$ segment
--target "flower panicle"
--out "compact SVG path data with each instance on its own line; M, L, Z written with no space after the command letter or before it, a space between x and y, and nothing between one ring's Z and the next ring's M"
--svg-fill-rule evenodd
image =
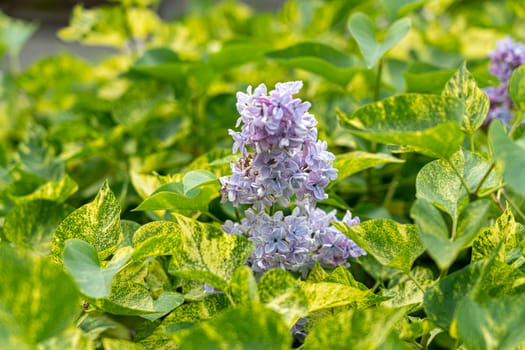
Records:
M293 96L302 88L302 81L276 83L275 89L270 92L263 83L254 89L250 86L246 92L238 92L236 105L239 116L236 126L240 131L228 130L233 139L232 152L240 152L241 158L231 164L232 175L220 178L222 200L231 202L235 207L242 205L249 206L240 222L226 221L222 228L228 233L246 235L256 246L248 262L254 271L261 273L273 268L281 268L306 274L316 263L329 268L347 264L347 259L365 254L363 250L332 225L337 219L335 210L327 213L316 207L316 203L327 198L325 190L329 183L337 178L337 169L333 167L334 155L328 151L326 142L317 139L317 120L309 111L311 104ZM286 208L293 204L294 208L288 216L281 210L269 215L270 208L281 207ZM350 225L358 224L359 220L348 212L342 221Z

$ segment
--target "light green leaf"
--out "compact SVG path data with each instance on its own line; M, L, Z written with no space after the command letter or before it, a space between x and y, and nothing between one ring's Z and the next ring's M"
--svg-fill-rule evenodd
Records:
M77 209L64 219L55 232L52 245L52 252L55 257L60 257L66 240L72 238L77 238L85 241L92 245L98 252L99 259L103 260L113 253L119 245L122 238L122 233L120 227L120 207L118 201L110 189L107 180L100 189L95 199L91 202Z
M49 181L45 183L30 194L22 196L13 196L13 200L17 203L30 200L43 199L52 200L58 202L63 202L78 190L78 186L74 180L65 173L59 181Z
M235 270L245 263L253 248L252 244L246 237L224 233L217 225L201 223L195 220L180 215L174 214L173 219L180 227L181 234L174 235L175 245L169 268L169 272L181 277L200 280L222 290L226 290Z
M191 191L197 188L210 183L217 182L218 179L216 175L206 170L194 170L185 174L182 181L184 188L184 194L187 195Z
M125 265L128 261L132 253L131 247L127 247L117 250L111 260L105 267L101 267L95 248L88 243L78 239L66 239L62 257L65 269L70 273L82 293L88 297L93 298L101 298L108 297L110 293L113 278Z
M321 310L342 306L349 305L355 308L361 308L368 305L375 296L369 289L365 290L351 286L338 283L328 282L324 282L312 283L306 282L301 284L301 287L305 295L308 302L308 312L310 313Z
M265 57L277 60L288 66L295 68L302 69L321 76L329 81L334 82L345 87L353 76L358 72L358 68L354 67L355 63L353 58L334 48L325 44L313 42L302 42L286 48L274 51L268 52Z
M456 309L455 317L456 325L460 338L467 349L508 350L516 349L521 343L525 342L525 333L520 325L525 324L525 293L520 294L491 299L485 304L478 303L468 296L463 297L459 302Z
M104 350L146 350L146 348L140 344L130 341L122 339L107 338L103 338L102 340L102 344L104 348Z
M410 271L412 264L418 256L422 254L424 249L419 240L415 226L408 224L400 224L394 221L386 219L367 220L359 225L349 226L338 223L335 224L338 229L375 258L382 264L388 266L397 268L406 272Z
M288 328L284 323L278 313L263 306L258 304L227 310L208 322L205 322L190 331L186 336L182 338L179 349L183 350L204 349L219 349L223 350L238 349L265 350L269 349L282 350L286 350L290 349L292 340Z
M379 165L390 163L403 163L404 160L382 153L371 153L360 151L355 151L347 153L338 154L333 164L336 169L338 169L338 181L366 169Z
M411 278L405 275L394 276L389 283L389 288L381 290L381 295L389 298L382 302L381 306L392 308L396 308L410 306L414 309L418 308L423 304L424 289L432 285L433 283L433 273L429 268L417 266L410 272Z
M82 329L74 327L70 327L69 329L57 336L48 339L43 342L39 343L35 349L38 350L69 350L73 349L78 350L96 350L96 348L89 336ZM18 346L16 349L21 350Z
M132 240L134 249L133 258L135 260L140 260L148 257L168 255L174 254L177 250L179 237L182 233L181 226L174 222L166 221L154 221L141 226L135 233Z
M37 29L38 27L36 24L11 18L0 13L0 43L5 44L8 54L12 57L17 57L25 44Z
M59 265L55 264L51 259L15 251L14 249L6 245L0 244L0 286L0 291L0 347L8 349L13 349L20 345L24 344L31 348L38 343L60 334L67 328L73 325L80 313L79 304L80 300L77 288L72 280Z
M460 100L454 98L431 95L413 94L404 94L385 99L362 107L350 115L339 113L339 119L346 126L350 127L350 132L369 140L389 144L394 144L407 147L411 150L436 158L447 158L458 150L464 137L459 124L463 115L463 107Z
M170 88L165 84L150 80L137 80L129 87L127 91L112 104L112 113L113 117L117 123L130 127L143 121L160 105L168 100L172 93ZM144 91L149 91L149 94L144 94Z
M236 305L244 305L259 302L259 296L257 290L257 284L253 272L250 267L246 266L241 266L236 269L232 277L230 285L230 289L232 297Z
M521 65L513 72L509 82L508 89L513 102L514 102L521 112L525 111L525 65Z
M333 316L327 317L316 324L307 337L303 347L306 350L320 350L324 349L339 350L353 349L354 350L370 350L377 349L380 345L384 343L395 325L404 315L403 309L371 308L363 310L346 310Z
M461 181L460 176L468 187L471 193L477 190L477 194L481 196L485 195L497 189L500 182L495 170L491 170L491 164L479 155L466 151L459 151L452 156L449 161L439 159L426 164L419 172L416 179L416 194L417 198L428 200L429 202L448 213L452 218L456 219L463 206L468 203L468 195L466 190ZM478 187L483 178L484 183L478 188ZM489 174L486 177L486 173L490 170Z
M210 294L201 300L188 302L188 301L178 307L168 314L163 320L158 330L163 333L171 335L182 330L187 329L198 323L200 321L209 319L215 317L218 313L227 308L230 304L226 295L227 294Z
M473 243L472 250L472 260L475 261L488 258L498 246L500 244L502 245L494 258L498 261L509 264L522 257L525 251L525 232L522 225L516 222L511 210L508 206L500 217L496 221L492 227L485 229Z
M464 61L461 66L447 83L442 93L443 96L448 96L460 99L464 104L464 113L462 126L467 133L472 135L483 123L489 110L489 100L487 95L477 85L472 75L466 67L466 63Z
M274 269L267 272L262 276L257 285L260 300L269 308L281 314L289 328L292 327L300 318L308 315L308 302L306 294L297 280L290 275L287 271L279 269Z
M51 254L51 243L54 232L67 215L73 211L73 208L68 205L46 200L34 200L20 203L10 210L5 217L4 226L4 235L10 241L21 248L29 247L35 251L43 255L47 255Z
M168 187L166 185L159 189L149 197L144 200L135 210L139 211L162 210L185 211L200 211L207 212L210 201L219 196L218 186L215 183L206 185L201 188L197 187L185 194L180 192L184 190L181 183L181 188L177 189L173 186Z
M493 154L494 159L498 166L498 170L501 174L506 185L513 191L525 197L525 186L523 186L523 180L525 177L525 148L518 143L514 142L506 133L500 120L495 120L490 123L488 138Z
M469 246L474 240L479 232L482 224L486 222L486 218L490 205L489 201L480 200L470 203L462 212L457 225L456 232L453 237L449 237L449 230L439 210L428 201L424 199L417 199L413 205L410 214L416 224L420 240L430 255L442 270L451 266L461 250Z
M355 13L350 16L348 23L348 27L351 33L358 44L366 64L368 68L373 67L382 56L406 36L410 30L411 22L409 18L402 18L393 23L388 29L383 43L377 42L376 35L376 31L372 22L368 16L362 13Z
M92 301L95 306L111 314L131 316L140 316L149 320L153 321L165 315L180 305L184 302L184 298L182 294L175 292L167 291L160 294L157 298L153 298L149 289L142 285L131 281L121 280L118 275L111 285L110 297L98 299Z

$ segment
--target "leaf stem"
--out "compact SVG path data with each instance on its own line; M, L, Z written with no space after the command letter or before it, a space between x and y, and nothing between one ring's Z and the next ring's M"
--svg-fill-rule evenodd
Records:
M470 133L470 148L471 152L475 153L475 144L474 133Z
M381 58L378 62L377 72L376 77L374 89L374 101L378 101L380 96L381 80L382 73L383 67L383 59Z
M491 172L494 168L495 166L495 162L492 162L488 169L485 173L480 181L473 192L475 194L479 193L478 192L481 188L483 184L486 180Z

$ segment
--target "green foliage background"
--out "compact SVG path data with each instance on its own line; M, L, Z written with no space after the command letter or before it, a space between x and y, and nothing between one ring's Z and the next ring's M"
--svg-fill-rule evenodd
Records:
M22 48L37 26L0 15L0 53L3 57L0 97L0 348L11 349L291 349L525 349L525 233L525 157L524 128L521 122L525 106L525 68L518 68L509 83L516 117L510 125L483 125L489 102L481 88L499 83L488 72L488 54L505 35L525 43L525 6L521 1L387 0L290 0L273 13L259 12L237 1L191 1L182 17L165 22L156 15L154 0L116 0L94 9L74 8L69 26L56 33L63 40L111 47L116 51L100 62L88 62L67 53L45 58L22 70L17 62ZM220 201L218 176L228 175L233 156L228 131L236 123L235 93L262 82L269 86L288 80L303 80L302 100L312 101L312 110L319 121L320 139L327 140L340 174L322 205L327 209L349 209L363 221L357 226L339 228L369 253L329 272L317 266L306 278L275 269L257 279L244 264L253 247L246 238L224 234L219 224L236 216L232 207ZM290 329L302 318L308 319L306 340L292 339Z

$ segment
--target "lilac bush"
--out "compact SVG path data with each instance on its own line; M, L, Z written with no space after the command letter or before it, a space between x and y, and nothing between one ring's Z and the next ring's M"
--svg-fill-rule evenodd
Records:
M508 85L513 72L516 68L525 63L525 45L514 42L511 38L507 37L497 43L495 50L488 55L491 61L489 68L489 72L495 76L500 82L498 86L489 87L485 89L490 101L490 107L486 122L487 124L490 120L499 119L508 124L512 120L513 116L512 108L513 104L508 91Z
M265 85L261 84L254 91L250 86L246 93L238 92L236 106L240 115L236 127L241 127L240 131L228 131L234 140L233 152L241 151L241 158L231 165L232 175L221 178L223 201L229 201L236 207L248 207L239 222L226 221L222 228L228 233L245 235L256 245L248 262L254 271L261 273L273 268L281 268L306 274L316 263L329 268L347 264L347 259L365 254L363 250L333 226L332 222L337 221L335 210L327 213L316 206L318 202L328 197L325 190L329 183L337 177L337 170L333 166L334 155L327 150L327 143L317 139L316 118L308 112L311 103L292 97L302 88L302 81L277 83L275 89L268 93ZM342 220L349 225L359 224L359 219L348 212ZM290 206L294 207L289 214L285 214Z

